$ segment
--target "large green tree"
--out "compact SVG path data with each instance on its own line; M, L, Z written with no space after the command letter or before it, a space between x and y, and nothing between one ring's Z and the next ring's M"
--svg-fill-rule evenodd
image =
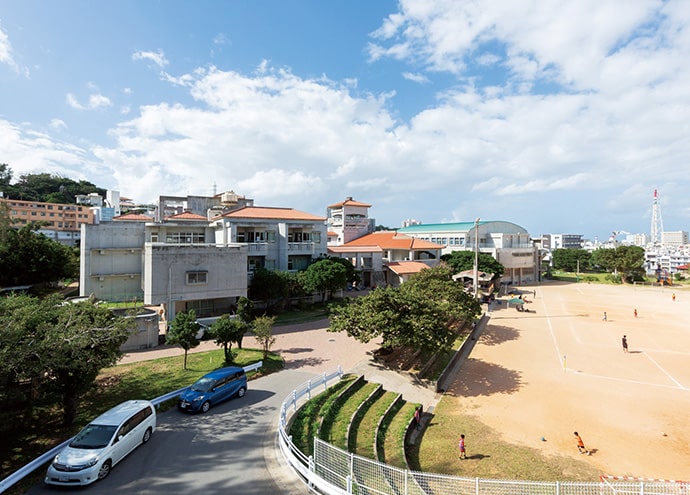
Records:
M63 411L63 422L67 425L72 424L76 416L78 402L78 398L91 387L102 368L114 365L122 355L120 347L127 340L134 322L133 318L115 316L110 309L97 306L89 301L71 304L62 304L57 312L57 318L47 329L44 339L44 359L47 363L47 369L56 389L61 392Z
M35 231L39 227L34 224L28 224L19 229L6 229L0 237L0 286L11 286L56 281L61 279L78 277L79 264L78 253L75 249L56 242Z
M474 251L455 251L441 256L441 260L445 261L456 273L473 269L474 265L475 255ZM498 262L494 257L487 253L477 253L478 271L493 274L494 278L503 275L505 269L503 265Z
M424 270L398 288L389 287L375 290L363 297L351 298L347 304L332 307L330 331L344 331L350 336L364 343L381 336L383 347L395 348L405 346L431 351L447 348L454 342L462 322L474 320L481 312L479 304L471 295L464 291L461 284L455 282L450 278L453 270L447 267Z
M552 252L553 260L553 267L559 270L563 270L571 272L576 271L579 267L579 270L585 270L590 267L591 253L588 251L583 249L567 248L559 248L561 249L556 249Z
M300 273L300 279L303 286L307 292L317 292L321 294L322 301L326 301L327 295L345 287L347 283L347 270L342 263L331 259L322 259L310 265L305 271Z
M631 282L635 280L642 280L645 274L644 265L644 248L637 246L626 246L622 245L612 249L606 249L602 248L594 251L591 258L592 264L612 273L620 276L621 280Z
M57 296L40 299L22 295L0 299L0 326L4 329L0 334L0 372L4 378L3 382L7 387L25 380L34 384L34 392L39 388L59 393L63 411L63 422L68 425L73 422L76 414L79 396L91 387L100 371L104 368L115 364L122 354L120 348L127 338L134 321L132 318L116 316L108 309L97 306L90 302L66 304Z
M171 323L166 336L166 343L172 345L178 345L184 349L184 355L183 368L187 370L187 358L189 349L199 346L200 340L196 337L200 329L200 325L197 321L195 310L191 309L190 310L177 313Z

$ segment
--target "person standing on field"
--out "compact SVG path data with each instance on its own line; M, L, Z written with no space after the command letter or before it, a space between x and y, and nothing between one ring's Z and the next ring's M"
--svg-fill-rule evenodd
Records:
M622 340L622 346L625 353L628 353L628 347L627 336L625 335L623 335Z
M460 457L461 459L465 459L467 458L466 454L465 439L465 435L461 434L459 442Z

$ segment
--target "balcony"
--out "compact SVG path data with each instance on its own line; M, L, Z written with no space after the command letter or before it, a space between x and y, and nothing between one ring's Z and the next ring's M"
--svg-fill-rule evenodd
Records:
M292 254L312 254L315 250L315 242L288 242L288 251Z
M244 243L247 247L248 251L248 255L265 255L268 251L268 243L264 242L254 242L252 243Z

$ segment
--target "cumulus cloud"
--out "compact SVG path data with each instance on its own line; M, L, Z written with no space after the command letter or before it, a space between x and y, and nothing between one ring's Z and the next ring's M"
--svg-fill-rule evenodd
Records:
M16 175L32 173L48 173L58 175L67 176L76 180L87 179L88 171L98 168L104 180L108 181L108 167L93 158L86 149L54 138L47 134L35 131L27 124L15 124L6 120L0 120L0 147L3 151L3 161L9 164ZM60 119L54 119L50 125L57 123L58 128L62 127Z
M50 120L49 127L54 130L59 131L67 129L67 125L66 124L62 119L55 118Z
M132 54L132 61L140 61L142 60L152 62L156 67L162 68L168 65L169 63L162 50L159 49L157 52L147 51L137 51Z

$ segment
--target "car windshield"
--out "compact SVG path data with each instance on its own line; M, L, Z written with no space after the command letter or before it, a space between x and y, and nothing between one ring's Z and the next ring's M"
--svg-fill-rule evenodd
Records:
M117 426L107 425L101 425L89 424L84 429L79 432L69 445L69 447L87 449L98 449L107 446L116 430Z
M214 386L215 380L205 377L203 377L198 380L191 386L191 390L199 392L208 392Z

